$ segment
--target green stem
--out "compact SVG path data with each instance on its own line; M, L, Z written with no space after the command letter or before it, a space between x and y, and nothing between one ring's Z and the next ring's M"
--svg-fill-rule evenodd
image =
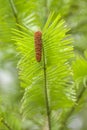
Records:
M46 68L46 64L45 57L44 46L43 49L43 59L44 73L44 86L45 96L46 108L48 121L48 126L49 130L51 130L51 120L50 113L51 115L50 111L50 107L49 103L48 92L47 83L47 79Z
M12 130L10 126L8 124L3 118L2 121L1 121L6 128L8 128L8 130Z
M65 117L62 119L60 128L58 129L60 130L64 130L66 126L66 124L69 118L75 110L76 106L75 104L73 107L72 105L72 108L68 110L65 114ZM78 105L84 93L86 88L84 87L83 86L82 90L78 96L77 101L77 103Z
M19 24L19 22L17 16L17 11L15 5L14 6L14 1L13 0L9 0L10 5L14 16L17 24Z

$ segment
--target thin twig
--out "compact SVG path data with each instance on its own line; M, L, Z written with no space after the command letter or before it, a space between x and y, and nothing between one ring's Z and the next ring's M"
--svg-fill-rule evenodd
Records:
M10 126L8 124L3 118L1 121L6 128L8 128L8 130L12 130Z
M43 59L44 73L44 85L45 89L44 87L45 93L45 97L46 107L48 120L48 129L51 130L51 120L50 113L51 115L50 110L49 102L48 95L48 91L47 84L47 80L46 67L45 57L44 46L43 48Z
M14 4L14 1L13 0L9 0L10 5L14 16L17 24L19 24L18 17L17 16L17 12L16 8Z

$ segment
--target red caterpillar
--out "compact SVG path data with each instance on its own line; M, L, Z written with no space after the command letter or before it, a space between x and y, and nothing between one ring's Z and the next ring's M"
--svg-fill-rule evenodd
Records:
M42 33L40 31L36 31L38 32L35 32L34 36L35 46L36 58L37 62L40 62L41 61L42 51Z

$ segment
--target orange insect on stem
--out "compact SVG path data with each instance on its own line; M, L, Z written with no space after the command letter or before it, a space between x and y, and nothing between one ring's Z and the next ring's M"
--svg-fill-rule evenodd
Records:
M37 62L40 62L41 61L42 53L42 33L40 31L36 31L38 32L35 32L34 37L35 44L35 48L36 58Z

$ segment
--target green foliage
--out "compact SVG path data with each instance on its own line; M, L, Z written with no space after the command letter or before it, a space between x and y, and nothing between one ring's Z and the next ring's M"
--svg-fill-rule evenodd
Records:
M87 61L85 57L84 58L81 56L77 56L75 62L74 60L73 64L74 78L77 89L78 96L80 92L84 89L85 89L85 88L87 85L87 70L86 72L87 68Z
M86 72L87 68L87 60L82 57L83 56L79 56L76 58L76 62L73 63L74 76L75 80L79 80L77 79L82 78L83 81L85 77L86 79L87 77L86 78L87 75L87 70Z
M22 102L22 110L24 113L24 115L30 118L37 118L37 116L40 120L46 118L46 113L47 101L45 100L48 100L49 106L50 111L57 110L60 108L70 107L72 106L74 101L75 101L75 89L72 82L69 80L72 80L72 71L70 65L70 59L72 59L74 55L73 53L72 40L69 35L66 35L69 29L66 26L64 20L61 20L59 15L58 14L53 22L52 21L53 17L55 16L53 12L49 17L42 31L42 42L43 46L42 50L43 50L42 59L40 63L37 62L35 58L34 36L34 32L31 31L21 26L20 27L22 31L16 30L14 28L13 32L15 35L13 38L16 42L18 52L20 53L22 57L18 65L18 67L20 70L21 87L26 87ZM46 68L46 72L45 73L44 67ZM71 84L71 88L70 88L69 84ZM71 89L72 89L72 91L67 91ZM51 127L56 125L52 125L51 123ZM54 119L57 120L57 117ZM46 94L47 91L47 96Z
M13 129L20 130L21 130L22 126L19 113L18 108L18 106L16 102L14 100L14 104L16 105L11 104L13 103L8 102L8 96L7 99L3 99L6 101L2 102L4 101L1 102L0 113L0 129L9 130L7 129L11 130L15 130ZM4 98L6 98L5 95ZM6 103L7 100L7 105Z
M75 42L74 43L75 49L79 51L80 53L83 52L84 52L84 51L87 47L87 39L86 41L87 36L87 32L86 27L87 29L87 23L86 25L87 21L87 16L86 18L87 14L87 2L86 0L80 1L82 0L78 0L74 2L74 0L72 3L66 19L67 20L67 24L71 27L71 33L72 33L75 40L74 40Z
M45 99L46 95L44 85L44 57L45 61L47 84L47 92L50 110L51 110L51 122L52 130L57 130L55 129L61 130L68 129L66 123L67 121L74 111L77 110L76 112L82 109L86 101L87 71L87 62L86 60L87 56L87 52L85 51L85 58L79 55L79 53L83 55L84 51L87 47L87 32L86 28L87 18L87 0L79 0L75 1L71 0L20 0L22 1L16 0L0 0L0 75L4 71L8 71L12 73L14 78L13 84L10 84L11 88L9 89L7 84L8 91L9 93L3 92L4 87L2 81L3 76L0 77L0 99L2 99L0 102L0 120L2 119L12 128L17 130L24 129L22 130L28 129L33 130L35 129L39 130L43 129L47 130L47 122L46 101ZM43 49L44 54L40 63L36 62L35 56L34 41L34 32L38 30L42 31ZM72 63L73 54L72 39L68 34L69 32L73 34L75 52L77 52L75 62L73 62L73 66L71 65ZM22 57L18 65L19 76L22 88L21 87L19 91L19 84L15 70L17 62L20 57ZM11 40L12 34L11 29L14 28L13 31L15 34L14 40L16 41L17 46L17 50L20 55L19 56L15 50L14 42ZM23 121L19 111L20 107L19 101L23 97L22 102L22 111L24 116L28 116ZM62 14L67 23L71 30L67 28L65 23L58 14L58 13ZM8 130L4 124L0 121L0 130ZM48 18L49 12L55 12L55 14L50 15L49 20ZM12 93L12 88L16 89ZM77 95L77 101L75 100ZM12 108L7 107L9 106L12 107ZM78 102L75 104L74 102ZM4 81L5 84L5 78Z
M8 0L2 1L4 0L0 0L0 42L11 42L11 38L10 40L11 34L11 28L17 27L15 25L15 19L11 8L10 4Z
M45 21L44 22L45 16L45 8L46 10L45 5L45 1L43 0L33 0L29 1L29 0L28 1L24 0L20 1L16 0L14 0L14 2L16 9L18 13L17 16L17 20L18 18L19 23L27 27L28 28L33 28L35 31L35 28L39 28L43 26Z
M65 0L67 1L63 0L60 0L60 2L57 0L53 1L55 0L51 0L50 5L49 7L51 11L55 11L57 13L61 13L63 15L67 15L69 12L71 8L72 3L73 5L73 0ZM62 6L61 7L61 5L62 5Z
M76 88L77 92L78 102L78 108L77 109L81 108L80 109L80 111L83 106L84 106L86 98L87 90L86 91L87 83L87 70L86 72L87 68L87 60L84 56L84 59L82 56L78 56L77 55L76 60L73 64L74 77L75 81Z

